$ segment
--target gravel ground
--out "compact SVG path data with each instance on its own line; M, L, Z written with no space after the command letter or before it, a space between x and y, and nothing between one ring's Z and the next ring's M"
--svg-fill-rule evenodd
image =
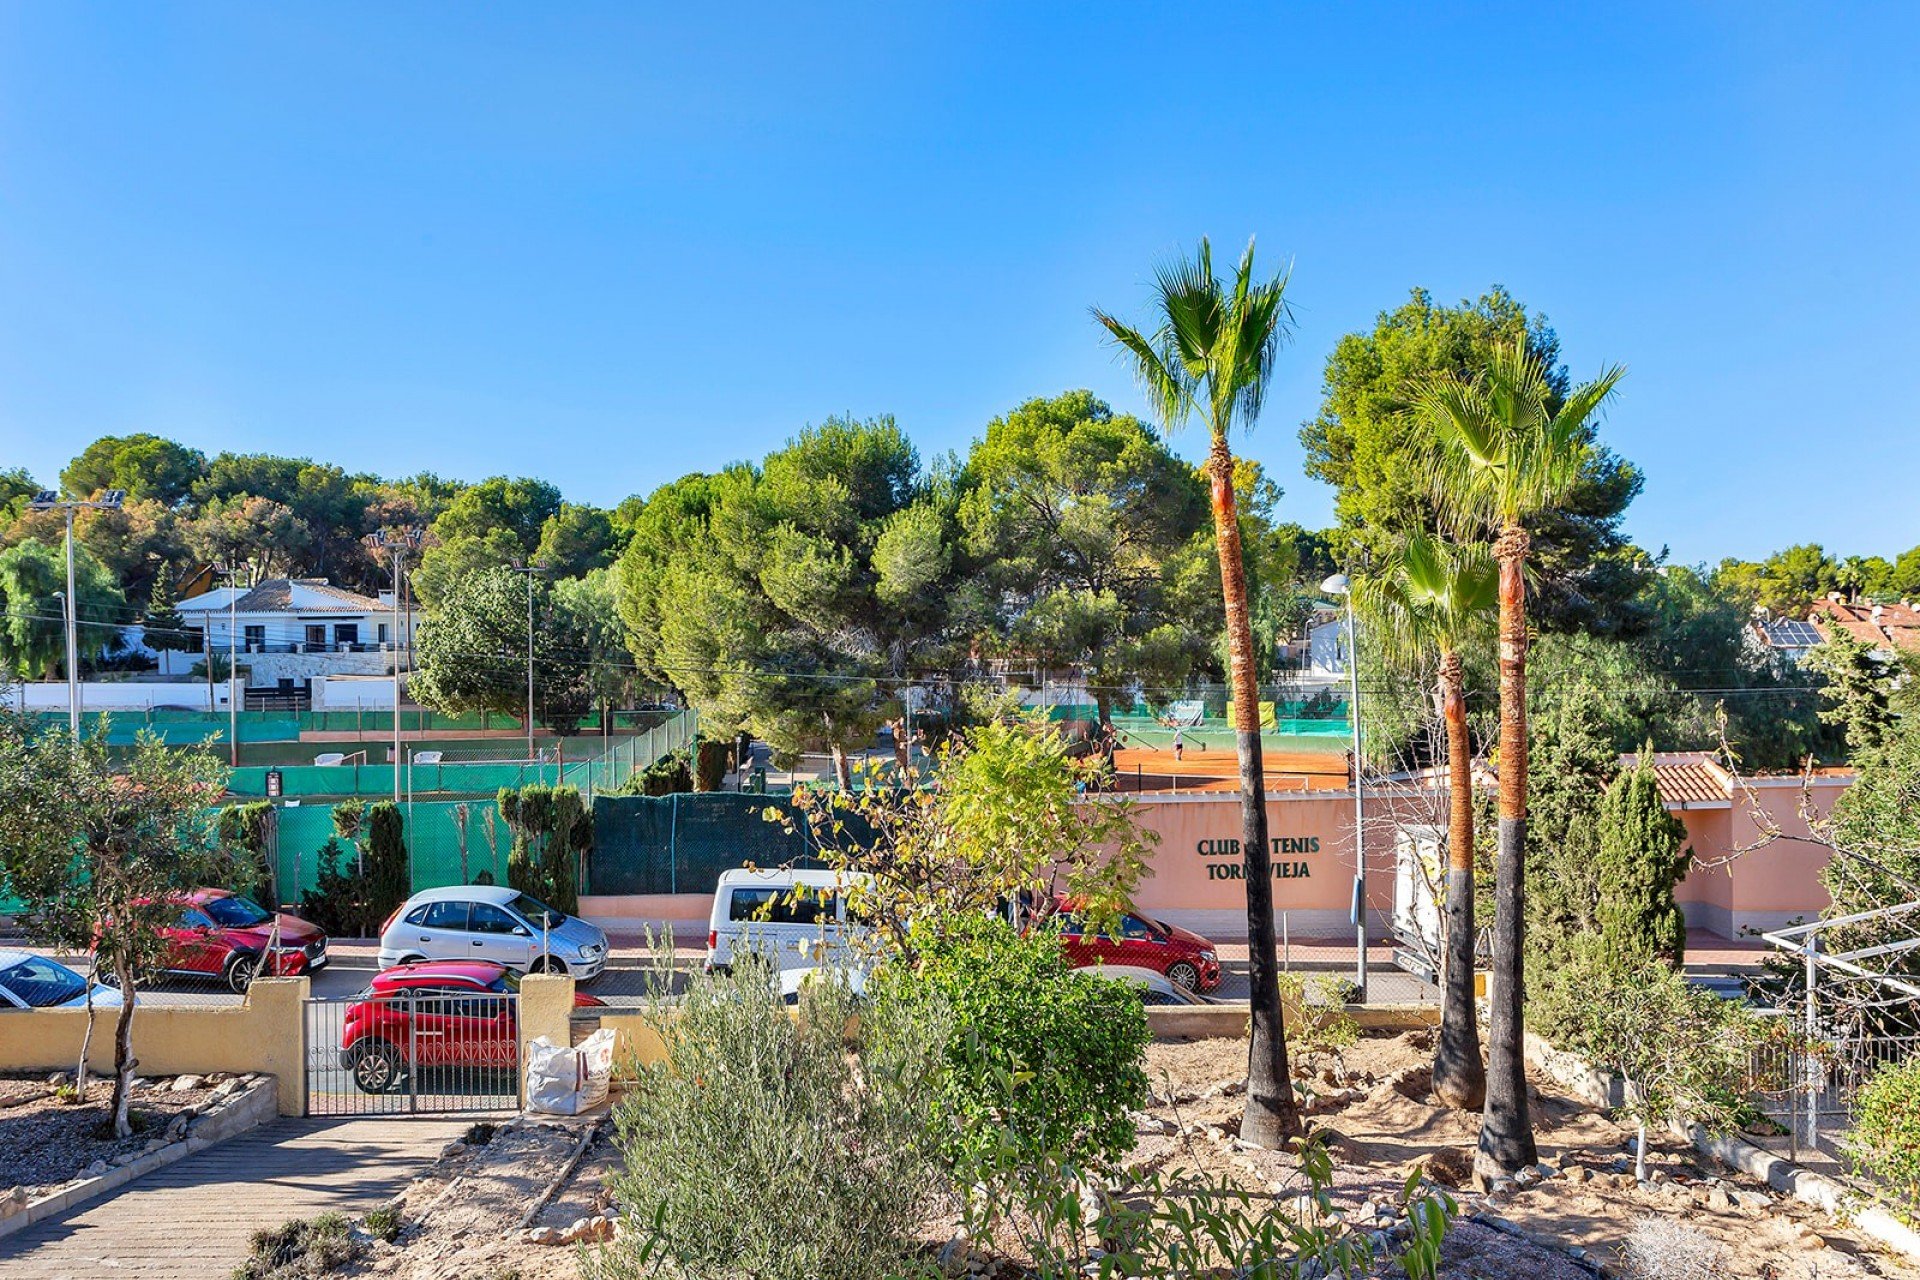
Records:
M175 1115L209 1102L216 1080L186 1091L173 1091L171 1079L163 1078L141 1084L132 1095L129 1113L136 1133L125 1140L102 1139L96 1135L110 1127L111 1080L90 1079L87 1104L78 1106L59 1100L47 1076L0 1076L0 1184L25 1186L30 1197L70 1180L95 1161L111 1162L117 1154L141 1151L163 1134Z

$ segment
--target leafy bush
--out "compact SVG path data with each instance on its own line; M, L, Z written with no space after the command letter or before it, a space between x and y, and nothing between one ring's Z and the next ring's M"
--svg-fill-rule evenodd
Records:
M1857 1168L1877 1181L1903 1203L1909 1213L1920 1211L1920 1059L1882 1066L1861 1089L1856 1097L1854 1126L1850 1139L1850 1154Z
M615 1111L624 1169L613 1181L632 1231L585 1261L590 1280L629 1280L660 1275L699 1280L752 1276L770 1280L875 1280L916 1271L918 1241L942 1181L926 1123L934 1060L927 1046L941 1041L943 1027L905 1020L910 1011L901 1004L856 1006L844 983L810 983L791 1015L768 968L744 956L728 976L696 976L683 999L668 1013L662 982L648 1018L665 1043L665 1062L643 1068Z
M388 1243L394 1242L399 1236L404 1225L404 1221L398 1208L391 1204L373 1209L366 1214L365 1225L369 1234Z
M297 1220L254 1233L250 1256L232 1272L233 1280L315 1280L346 1265L364 1252L364 1246L352 1238L346 1217L337 1213L328 1213L309 1220Z
M1182 1171L1115 1172L1088 1197L1085 1170L1056 1156L1035 1157L1008 1137L998 1146L999 1170L987 1179L995 1194L966 1200L961 1228L977 1247L989 1250L1010 1240L1032 1264L1031 1273L1040 1280L1150 1276L1160 1280L1208 1280L1231 1275L1257 1280L1387 1274L1377 1268L1375 1225L1351 1223L1333 1210L1333 1159L1318 1141L1299 1145L1301 1184L1297 1194L1285 1196L1252 1192L1227 1177ZM1446 1191L1428 1186L1416 1172L1403 1183L1397 1206L1407 1219L1408 1232L1394 1260L1410 1280L1436 1280L1443 1241L1458 1208Z
M646 768L633 774L621 788L622 794L652 796L663 796L692 791L691 754L688 748L683 747L657 760Z
M496 808L514 836L508 860L508 884L570 914L578 910L578 860L592 845L592 814L576 787L533 784L519 788L500 788Z
M1749 1051L1759 1035L1755 1021L1740 1005L1693 986L1662 959L1650 956L1623 965L1612 959L1603 939L1591 937L1576 941L1570 961L1541 980L1554 1016L1555 1043L1588 1058L1594 1066L1617 1076L1625 1083L1622 1116L1638 1127L1636 1174L1645 1179L1649 1127L1683 1119L1721 1133L1734 1129L1740 1116L1727 1104L1747 1094Z
M1003 1132L1011 1132L1026 1151L1058 1153L1078 1163L1119 1158L1132 1148L1136 1132L1128 1113L1144 1106L1149 1086L1143 1064L1149 1033L1141 997L1132 984L1106 980L1069 968L1055 934L1042 929L1023 937L1004 919L976 914L947 920L937 936L927 936L917 966L886 969L879 987L884 996L919 1008L943 1010L950 1027L934 1096L934 1115L943 1147L964 1172L971 1160L989 1152Z
M1289 1053L1302 1067L1311 1067L1313 1058L1328 1054L1344 1072L1344 1052L1359 1041L1360 1024L1345 1008L1349 995L1357 994L1357 987L1350 979L1319 976L1310 981L1303 973L1285 970L1279 977L1282 1001L1286 1014L1286 1031Z
M700 739L696 745L694 775L694 790L702 792L712 792L720 790L726 772L727 760L727 746L724 742L708 739Z
M385 917L371 917L368 877L350 861L344 871L340 864L344 853L337 838L330 838L316 854L316 888L301 893L299 915L333 937L366 937Z

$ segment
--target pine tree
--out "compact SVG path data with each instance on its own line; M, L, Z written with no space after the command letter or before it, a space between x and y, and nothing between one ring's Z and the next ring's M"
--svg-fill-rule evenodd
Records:
M178 612L168 573L163 568L155 577L144 621L144 642L147 648L156 651L190 651L201 647L198 638L187 631L182 615Z
M1603 947L1614 965L1629 966L1654 957L1678 968L1685 956L1685 919L1673 893L1691 863L1684 826L1666 811L1660 797L1650 743L1631 770L1622 773L1609 787L1601 803L1598 828L1596 916Z

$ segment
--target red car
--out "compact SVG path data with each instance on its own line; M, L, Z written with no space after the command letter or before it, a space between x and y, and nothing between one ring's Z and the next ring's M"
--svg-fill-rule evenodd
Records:
M1079 968L1099 964L1139 967L1154 970L1185 990L1203 993L1216 989L1223 980L1215 944L1195 932L1161 922L1136 911L1122 916L1114 935L1087 932L1067 901L1062 899L1054 918L1061 929L1061 942L1071 964Z
M517 1067L519 1047L517 1012L518 974L495 961L451 960L408 963L382 971L346 1010L342 1027L339 1060L362 1092L376 1094L395 1089L402 1077L420 1069L449 1068L511 1070ZM574 1007L602 1007L606 1002L576 990Z
M170 899L180 909L178 923L160 930L170 947L160 969L164 975L219 978L233 992L243 993L257 973L288 977L315 972L326 966L328 939L318 927L292 915L271 913L250 899L223 889L199 889ZM276 917L278 921L277 946L273 934Z

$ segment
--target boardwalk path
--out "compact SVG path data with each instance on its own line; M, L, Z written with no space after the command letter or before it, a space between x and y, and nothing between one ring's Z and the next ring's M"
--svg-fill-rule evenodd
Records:
M361 1214L397 1192L436 1158L440 1149L467 1128L467 1120L437 1119L291 1119L276 1121L140 1178L114 1192L0 1240L0 1278L7 1280L97 1280L102 1277L148 1280L207 1280L227 1276L245 1255L254 1230L332 1210Z

